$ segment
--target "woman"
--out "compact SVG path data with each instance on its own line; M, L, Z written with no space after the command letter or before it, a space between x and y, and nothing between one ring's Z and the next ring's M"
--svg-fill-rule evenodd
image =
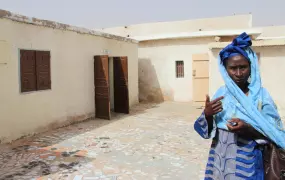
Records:
M219 65L220 71L226 85L221 87L215 94L211 102L209 96L206 97L206 101L205 108L202 114L196 121L194 125L195 130L202 138L207 139L213 138L205 174L205 180L211 179L218 180L234 180L238 179L255 180L264 180L264 174L262 152L262 146L270 140L280 147L285 149L285 136L279 114L271 97L267 91L261 85L257 56L250 47L252 43L250 38L246 33L242 33L230 44L221 51L219 55Z

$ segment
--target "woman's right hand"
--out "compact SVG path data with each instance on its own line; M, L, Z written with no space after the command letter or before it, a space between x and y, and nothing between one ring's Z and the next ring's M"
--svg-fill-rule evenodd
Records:
M206 99L204 113L206 117L211 117L216 114L222 111L223 109L221 100L225 97L221 96L212 101L210 101L210 98L207 94Z

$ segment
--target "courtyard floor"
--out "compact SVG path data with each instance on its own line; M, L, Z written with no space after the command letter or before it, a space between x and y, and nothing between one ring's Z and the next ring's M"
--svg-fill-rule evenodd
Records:
M161 180L165 179L174 180L194 180L203 179L204 171L210 144L210 140L204 140L197 135L193 128L194 121L198 117L202 110L192 106L187 103L180 103L166 102L161 104L140 104L134 107L129 115L115 114L112 121L96 119L76 124L66 127L44 133L31 137L18 140L10 144L4 144L0 146L0 180L24 180L28 179L43 180L113 180Z

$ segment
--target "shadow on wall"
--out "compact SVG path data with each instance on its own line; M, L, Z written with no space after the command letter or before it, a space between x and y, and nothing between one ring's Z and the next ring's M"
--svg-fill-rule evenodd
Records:
M158 79L154 66L152 64L150 59L139 58L139 65L138 63L139 71L139 101L142 102L154 102L159 103L164 101L164 97Z

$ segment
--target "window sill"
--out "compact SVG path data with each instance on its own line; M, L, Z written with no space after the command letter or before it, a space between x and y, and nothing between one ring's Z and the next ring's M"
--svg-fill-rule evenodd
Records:
M52 89L47 89L45 90L32 91L26 92L22 92L20 91L21 96L22 95L24 95L36 93L40 92L38 93L43 92L52 91Z

